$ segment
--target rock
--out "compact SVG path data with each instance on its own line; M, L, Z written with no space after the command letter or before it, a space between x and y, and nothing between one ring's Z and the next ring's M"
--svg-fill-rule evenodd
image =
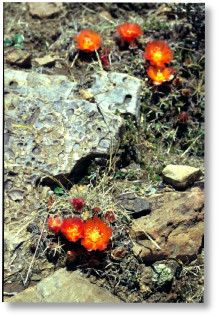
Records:
M196 168L184 165L167 165L164 169L162 173L163 175L163 180L164 182L172 184L173 186L177 188L184 189L191 184L199 179L202 174L201 170Z
M176 272L177 266L178 268L178 264L176 261L172 260L166 260L162 261L158 261L154 263L153 262L152 268L153 266L153 275L151 280L157 285L155 286L162 286L168 283L169 282L171 282Z
M66 179L70 174L72 180L76 179L86 165L88 160L97 156L103 156L107 157L116 149L116 145L120 138L124 122L122 118L110 112L100 112L96 104L84 100L76 99L75 96L78 91L77 84L69 80L64 76L51 76L35 73L11 70L5 70L5 86L9 90L4 99L5 115L4 133L6 142L4 152L5 166L4 181L5 185L4 202L5 209L4 220L4 238L10 241L14 235L18 241L22 241L22 236L26 231L27 221L31 221L32 214L38 212L39 208L46 208L46 202L42 201L50 195L46 187L42 194L35 188L42 179L48 187L53 182L52 177L58 179L66 185ZM5 264L5 277L20 270L19 265L26 266L21 256L22 247L15 251L15 249L5 252L5 263L9 263L14 253L13 268ZM27 258L27 266L31 262Z
M39 19L46 18L52 18L56 16L62 11L63 7L63 3L61 2L30 2L28 3L29 7L29 11L31 16L34 17L41 18Z
M64 269L60 269L50 276L44 279L39 283L36 286L30 287L16 295L4 301L9 302L40 302L79 303L122 303L119 299L110 293L107 289L103 288L91 283L86 279L80 275L78 271L71 272Z
M29 67L31 64L31 59L30 55L27 51L19 49L15 49L7 56L6 61L8 63L12 65L15 65L21 67L25 67L23 66Z
M120 171L122 173L127 173L129 171L125 168L121 168Z
M55 61L51 56L47 55L48 56L45 56L41 58L35 58L34 61L40 66L42 66L51 67L55 65Z
M40 281L42 278L40 274L34 274L31 276L31 280L34 281Z
M5 97L6 129L10 136L8 143L11 146L6 148L5 155L9 163L17 163L24 168L30 166L39 170L56 176L64 173L67 178L75 166L79 167L79 163L97 155L109 155L111 148L111 141L113 138L113 152L120 137L123 124L123 119L110 112L99 111L97 105L83 100L73 99L77 85L69 80L64 76L50 76L33 73L27 74L17 71L5 71L5 86L14 88ZM36 171L36 176L42 174Z
M192 187L196 188L197 191L197 188L199 188L204 191L204 185L205 183L203 179L202 181L198 181L193 183L192 186Z
M147 266L143 265L145 266L141 265L143 266L141 270L141 274L140 279L141 283L147 285L151 285L152 283L152 278L154 273L152 268L151 266Z
M102 71L95 73L92 77L94 78L94 82L91 88L86 90L93 94L98 105L100 109L106 111L112 111L114 114L117 108L121 114L129 114L133 116L138 122L140 118L140 104L141 84L140 80L126 74L114 73L109 73Z
M151 187L150 187L149 191L150 189L150 193L151 195L156 193L157 190L155 188Z
M132 250L135 256L138 257L140 254L142 250L142 247L139 245L134 245L132 248Z
M98 14L100 15L100 19L102 22L106 22L107 20L111 20L112 22L113 19L111 15L108 11L102 11Z
M136 195L132 194L128 194L124 195L118 196L119 202L120 205L126 209L133 212L132 216L134 217L132 218L138 218L142 216L147 215L151 210L151 205L147 200L140 198L134 196Z
M26 232L25 227L21 231L17 230L17 226L14 231L15 216L12 212L10 227L5 223L4 230L4 278L14 275L21 271L25 268L28 269L28 266L31 260L31 255L26 256L27 251L32 234ZM19 223L19 215L17 221Z
M94 102L95 100L94 95L89 92L85 90L81 90L80 93L82 99L87 100L91 102Z
M132 294L129 294L127 299L126 302L129 303L140 303L142 301L140 297L139 298L138 294L134 293L130 293Z
M130 233L132 238L136 240L135 247L139 247L135 252L140 252L139 256L146 261L155 261L170 258L176 258L182 260L182 261L193 260L197 257L199 250L202 245L204 233L204 193L202 192L167 193L150 196L149 195L148 200L151 204L151 213L133 221L132 229ZM161 249L158 249L153 242L149 240L145 233L145 232L150 236Z

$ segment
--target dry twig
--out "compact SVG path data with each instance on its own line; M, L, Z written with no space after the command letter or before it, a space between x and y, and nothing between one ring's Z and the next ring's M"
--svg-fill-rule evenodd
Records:
M39 242L40 243L43 232L45 221L46 221L46 217L45 217L42 228L41 232L36 248L35 252L33 256L30 264L28 270L26 277L26 278L23 283L24 285L25 286L30 273L31 268L33 264L34 260L36 256L37 251L39 246Z

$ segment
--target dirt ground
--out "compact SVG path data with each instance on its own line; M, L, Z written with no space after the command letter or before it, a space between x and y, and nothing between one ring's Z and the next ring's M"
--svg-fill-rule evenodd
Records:
M131 117L125 117L126 123L126 128L119 150L120 158L116 161L112 181L108 186L115 180L123 190L129 186L131 190L141 193L161 185L161 174L164 167L169 164L183 164L200 168L204 174L204 142L205 128L204 121L205 99L205 5L200 3L193 4L127 3L63 3L63 8L51 17L45 17L39 18L31 16L28 3L6 3L4 5L4 40L13 43L4 47L4 68L22 69L7 62L7 57L14 49L13 39L18 33L23 36L22 44L31 57L31 66L21 68L28 72L35 72L52 75L64 75L73 80L79 82L81 90L90 87L92 82L91 75L101 69L95 52L88 53L78 52L73 37L85 28L90 28L102 35L103 41L98 52L100 57L107 54L111 65L104 70L112 72L126 73L141 80L143 89L141 96L141 120L138 126ZM119 263L121 278L125 280L123 288L116 290L113 279L104 277L102 263L109 259L109 254L99 262L100 253L87 259L87 255L82 252L72 269L81 265L84 273L90 278L91 282L96 282L99 286L104 285L122 299L128 298L130 302L188 302L187 293L188 286L186 281L190 281L195 277L185 276L167 289L162 289L149 296L142 295L139 289L138 276L141 270L141 262L130 253L131 245L127 245L126 250L124 268ZM159 86L154 86L148 77L146 71L148 63L142 55L147 43L153 40L166 40L174 51L174 58L170 65L174 70L174 79ZM138 23L144 32L134 46L122 42L115 27L126 22ZM96 162L91 162L78 184L83 187L89 185L89 177L96 168ZM33 59L51 55L56 62L52 67L39 66ZM66 265L63 255L57 258L47 254L47 260L56 265L49 273ZM4 290L10 292L15 290L19 292L24 288L18 279L14 279L11 284L5 285ZM28 286L36 284L42 277L37 269L34 274L40 278L31 280ZM180 121L179 117L182 113L187 114L189 119L184 122ZM39 223L33 223L32 227L28 228L29 232L35 230ZM128 230L129 223L123 218L123 227ZM203 302L202 294L196 298L196 302ZM112 275L118 271L116 265L111 270ZM127 277L126 271L136 272ZM65 196L57 196L57 199L65 200ZM129 174L123 170L129 166ZM29 254L33 254L33 250L28 250ZM201 275L197 279L204 279ZM166 294L178 294L169 296Z

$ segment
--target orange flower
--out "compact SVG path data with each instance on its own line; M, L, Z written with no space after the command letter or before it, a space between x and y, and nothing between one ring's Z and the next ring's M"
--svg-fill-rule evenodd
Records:
M62 218L58 216L53 217L52 215L49 215L47 219L48 224L49 228L49 232L50 231L54 233L58 233L60 230L62 222Z
M84 225L84 237L81 241L81 244L89 251L95 250L99 249L100 251L104 250L107 246L109 242L109 240L112 235L113 230L109 227L100 219L95 215L94 215L93 219L89 219Z
M76 40L78 44L77 46L80 50L84 50L85 52L89 52L99 49L101 41L102 41L101 35L94 32L93 30L89 29L83 29L79 34L74 36L74 40Z
M61 229L62 232L66 237L69 241L71 241L75 242L79 239L84 237L83 231L84 229L84 224L81 219L75 216L72 218L67 218L62 222Z
M162 41L161 40L157 41L154 41L147 43L147 45L145 49L145 53L143 53L143 55L146 59L150 60L151 64L154 65L161 66L165 66L164 63L168 63L173 60L174 51L170 49L168 44L166 41Z
M136 39L136 38L144 33L141 29L139 25L136 23L125 23L116 27L117 31L121 34L125 41L129 43Z
M168 68L156 66L151 66L147 69L147 73L150 78L153 79L153 84L156 85L161 85L164 81L168 81L172 79L173 77L173 73L172 75L173 70L172 68Z

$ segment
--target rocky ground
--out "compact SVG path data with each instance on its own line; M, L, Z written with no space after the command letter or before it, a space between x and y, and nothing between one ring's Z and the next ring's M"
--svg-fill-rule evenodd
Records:
M204 302L204 117L205 97L204 93L205 41L204 24L205 10L203 4L83 3L4 3L4 73L5 77L4 96L5 117L4 134L4 193L4 301L87 302L142 302L199 303ZM70 242L62 236L49 233L46 218L50 214L66 217L75 214L85 221L94 216L93 207L99 207L98 216L106 221L113 230L113 235L105 251L88 251L78 242ZM147 42L158 39L167 40L174 52L174 58L170 65L174 70L174 79L159 86L154 86L146 74L147 62L142 56ZM76 49L73 36L86 27L102 35L103 41L98 52L99 56L107 55L110 66L103 67L94 52L85 53ZM125 22L139 23L144 33L133 46L122 42L115 27ZM84 212L74 212L70 199L75 197L83 197L85 201ZM106 218L109 210L113 212L114 219ZM187 114L186 120L181 120L179 114Z

